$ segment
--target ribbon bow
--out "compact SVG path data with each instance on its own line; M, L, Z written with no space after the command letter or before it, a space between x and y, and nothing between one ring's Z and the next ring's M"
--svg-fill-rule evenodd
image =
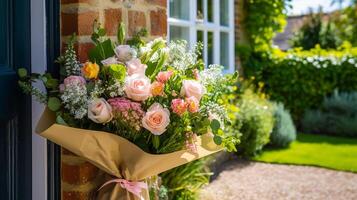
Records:
M141 194L142 189L147 189L148 187L146 183L144 182L140 182L130 181L123 179L114 179L109 181L108 181L101 186L98 190L100 190L104 187L110 184L115 183L119 184L123 189L125 189L135 195L139 198L141 198L140 192Z

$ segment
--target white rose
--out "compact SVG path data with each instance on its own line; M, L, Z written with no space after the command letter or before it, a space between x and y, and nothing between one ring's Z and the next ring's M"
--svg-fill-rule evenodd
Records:
M140 59L136 58L135 58L131 60L126 63L127 68L127 72L129 76L134 74L138 74L145 75L145 71L147 67L147 65L141 63Z
M185 80L182 82L181 95L184 96L189 97L187 98L194 96L199 102L201 98L204 94L205 92L205 87L198 82L199 81L193 80Z
M163 108L159 103L154 103L154 104L150 106L142 120L142 123L143 127L150 131L151 133L155 135L159 135L163 134L166 130L166 127L169 125L170 121L170 113L168 109L167 108Z
M136 57L136 53L135 49L132 48L128 45L120 45L115 48L115 53L119 61L124 63L129 61L135 57Z
M118 60L114 57L110 57L106 59L101 61L101 62L104 66L108 66L112 64L117 64L118 62Z
M127 96L129 98L135 101L144 101L150 97L151 93L151 85L150 78L149 80L146 76L138 74L134 74L134 75L129 76L126 78L125 87L124 89Z
M91 100L88 106L88 118L92 120L93 122L98 123L106 123L112 120L113 116L112 112L112 108L104 98L99 98L97 99Z

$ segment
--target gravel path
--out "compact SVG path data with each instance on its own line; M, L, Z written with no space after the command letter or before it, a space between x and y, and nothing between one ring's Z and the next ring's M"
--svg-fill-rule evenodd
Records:
M269 164L252 162L239 160L237 161L230 161L224 164L222 171L215 180L202 191L201 196L201 200L284 200L288 199L305 200L357 200L357 174L337 171L314 167L286 165Z

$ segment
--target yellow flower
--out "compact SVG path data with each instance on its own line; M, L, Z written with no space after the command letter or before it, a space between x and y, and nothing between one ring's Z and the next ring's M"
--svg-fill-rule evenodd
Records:
M96 63L86 62L82 68L82 74L85 78L89 79L93 79L97 78L97 77L99 73L100 67Z
M153 96L162 96L164 92L164 84L160 82L156 81L151 85L151 92Z

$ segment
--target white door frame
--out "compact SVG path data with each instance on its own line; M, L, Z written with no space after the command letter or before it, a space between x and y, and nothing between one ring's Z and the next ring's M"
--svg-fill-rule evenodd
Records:
M47 141L35 133L34 130L39 119L45 107L32 99L32 200L47 200ZM46 50L46 13L45 0L31 0L31 64L31 68L32 72L41 73L45 72L47 67Z

